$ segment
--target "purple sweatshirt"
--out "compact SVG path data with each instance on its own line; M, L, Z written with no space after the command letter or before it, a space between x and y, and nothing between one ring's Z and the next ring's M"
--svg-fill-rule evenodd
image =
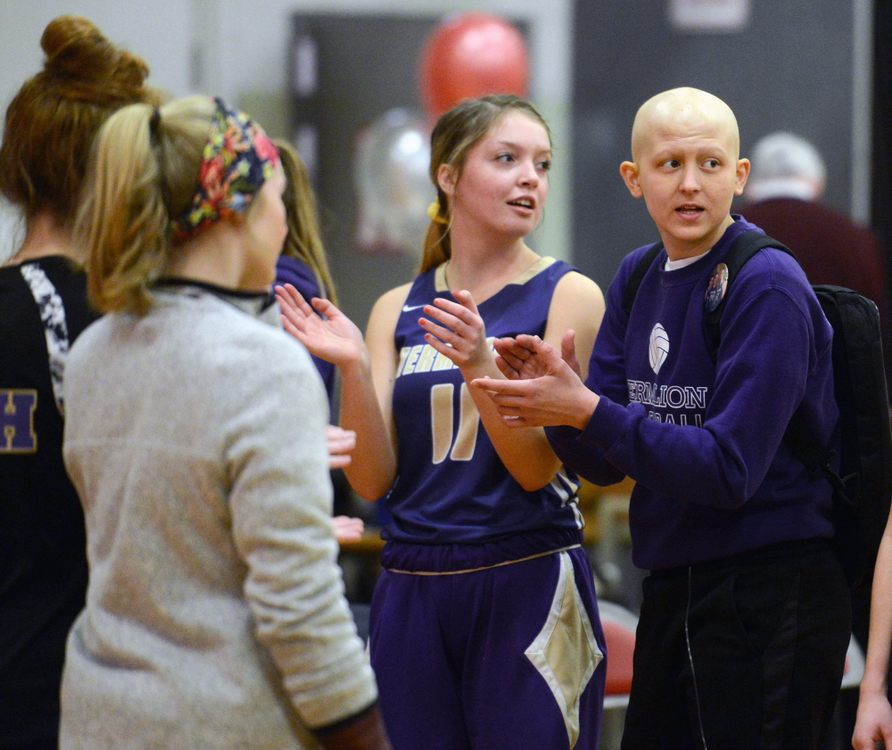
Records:
M666 272L664 250L643 278L630 316L623 311L623 294L633 267L647 248L640 248L626 257L608 291L606 314L591 357L587 386L602 398L583 432L567 427L547 429L552 445L567 466L596 484L609 485L628 475L636 482L629 509L634 564L643 569L664 569L718 559L783 541L832 537L830 484L822 477L810 478L802 464L781 441L791 415L799 409L814 433L828 445L838 440L831 358L832 331L805 276L793 258L769 247L746 263L728 291L716 364L708 355L704 334L705 296L713 271L741 232L758 228L737 217L735 222L708 254L686 267Z

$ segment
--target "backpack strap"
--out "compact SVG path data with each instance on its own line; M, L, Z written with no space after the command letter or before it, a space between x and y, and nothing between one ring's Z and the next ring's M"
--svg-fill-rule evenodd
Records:
M635 266L624 290L623 309L627 315L630 315L637 293L643 278L664 246L662 242L658 242L653 245L644 253Z
M727 268L727 290L732 289L734 280L742 267L747 262L761 249L767 247L775 248L785 252L795 258L793 252L783 244L763 233L754 231L748 231L741 234L735 241L722 262ZM727 301L727 292L712 311L707 311L704 317L704 335L709 353L713 362L717 361L717 356L720 340L720 327L722 314Z
M792 416L784 434L784 441L794 454L805 466L811 476L825 475L837 494L847 499L853 496L853 491L857 491L857 476L842 478L831 467L836 454L817 439L797 410ZM763 248L770 247L783 251L796 259L795 254L786 246L763 233L748 231L740 235L723 260L728 270L727 284L729 289L744 264ZM719 346L721 317L727 298L727 293L713 311L706 313L704 320L704 333L711 358L715 363Z
M796 411L792 416L783 436L784 442L805 466L810 476L815 477L822 475L828 480L838 498L847 503L854 506L860 493L860 478L856 473L842 478L831 466L836 454L816 438L812 430L807 427L800 413Z

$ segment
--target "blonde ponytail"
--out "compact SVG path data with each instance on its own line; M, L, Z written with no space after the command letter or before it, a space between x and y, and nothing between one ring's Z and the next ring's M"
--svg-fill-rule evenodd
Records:
M128 106L113 115L102 128L97 138L85 195L78 216L76 231L88 254L88 286L91 302L100 312L128 312L144 315L152 304L148 289L168 270L174 249L169 242L168 229L170 218L186 210L196 189L203 151L215 105L206 97L189 97L158 108L142 104Z

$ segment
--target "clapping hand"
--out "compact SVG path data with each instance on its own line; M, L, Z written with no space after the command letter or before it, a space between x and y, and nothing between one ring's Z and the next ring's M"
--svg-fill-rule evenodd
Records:
M445 356L459 368L469 365L474 366L491 360L491 348L486 340L485 326L470 292L462 290L454 293L456 302L443 298L437 298L432 305L425 305L424 312L428 318L419 319L419 324L427 333L426 342Z
M496 340L495 345L498 356L496 364L508 380L485 377L472 380L472 385L486 392L493 402L501 419L506 425L520 427L569 425L581 429L586 425L598 402L598 396L588 389L582 381L575 352L573 331L568 331L563 338L561 353L537 336L522 335L514 339L509 338Z

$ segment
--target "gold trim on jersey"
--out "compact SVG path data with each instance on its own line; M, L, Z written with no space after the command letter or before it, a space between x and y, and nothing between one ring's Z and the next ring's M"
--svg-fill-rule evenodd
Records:
M575 544L569 546L543 552L517 559L501 562L486 566L476 568L453 571L415 571L389 568L385 568L388 572L411 575L428 576L440 576L464 574L487 570L518 563L543 557L554 554L566 552L570 550L579 548L582 544Z
M556 262L556 259L550 256L543 256L531 266L519 274L508 283L511 284L523 284ZM435 275L434 282L436 292L450 292L451 290L447 284L445 275L446 263L443 263L435 269Z

